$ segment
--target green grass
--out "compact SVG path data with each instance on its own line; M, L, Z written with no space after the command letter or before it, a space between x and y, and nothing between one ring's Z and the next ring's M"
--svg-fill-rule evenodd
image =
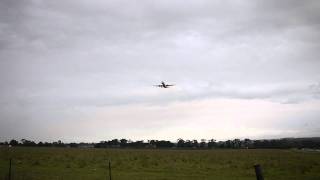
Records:
M69 180L84 179L96 180L105 180L108 176L108 160L110 159L112 163L112 174L113 180L220 180L254 180L255 176L253 164L261 164L263 171L266 180L285 180L289 179L306 180L316 180L320 179L320 153L289 150L136 150L114 149L83 149L61 148L30 148L16 147L14 148L0 148L0 179L4 179L8 172L9 157L13 157L13 176L15 180L24 179L46 180L46 179Z

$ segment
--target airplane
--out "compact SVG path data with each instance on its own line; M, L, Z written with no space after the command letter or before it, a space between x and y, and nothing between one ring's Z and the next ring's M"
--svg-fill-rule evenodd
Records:
M172 86L174 86L174 84L165 84L162 80L160 85L154 85L154 86L162 88L168 88Z

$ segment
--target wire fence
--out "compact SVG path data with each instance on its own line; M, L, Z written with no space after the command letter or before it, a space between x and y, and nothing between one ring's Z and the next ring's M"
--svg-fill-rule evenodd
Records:
M149 177L141 177L140 173L132 173L127 174L118 172L113 175L111 161L108 161L104 170L101 171L88 173L87 171L82 172L81 170L75 170L69 169L62 170L57 168L56 172L54 171L43 173L43 170L45 170L45 167L31 168L27 168L19 165L19 163L14 163L14 161L11 157L8 162L7 172L2 175L1 179L6 180L38 180L49 179L58 180L89 179L95 180L95 179L99 180L104 179L102 180L122 179L191 179L195 178L206 179L214 179L216 178L204 177L195 177L195 175L186 173L181 177L174 175L167 175L166 178L162 178L157 176L153 177L151 175L157 173L157 171L151 172ZM253 166L256 177L257 180L264 180L261 165L257 164ZM159 174L163 174L165 172L158 171Z

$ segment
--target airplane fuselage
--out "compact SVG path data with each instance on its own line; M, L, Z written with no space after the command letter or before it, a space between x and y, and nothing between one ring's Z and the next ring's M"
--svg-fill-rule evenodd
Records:
M164 84L166 83L162 81L159 85L153 85L161 88L168 88L175 85L171 84Z

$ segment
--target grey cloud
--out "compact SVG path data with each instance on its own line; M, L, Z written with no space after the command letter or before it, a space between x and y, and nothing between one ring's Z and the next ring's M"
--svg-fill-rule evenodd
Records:
M35 0L29 1L1 0L0 8L0 110L4 115L0 115L0 119L17 119L31 119L40 109L44 112L39 118L47 119L51 123L50 115L61 112L55 119L68 119L63 109L68 109L72 112L76 108L80 108L83 113L94 107L122 105L127 104L167 104L172 102L214 98L249 99L260 99L285 103L299 103L319 99L319 50L320 45L319 16L320 3L316 1L223 1L129 1L49 1ZM174 89L167 91L152 88L152 85L163 80L178 84ZM1 122L2 127L10 126ZM15 115L12 112L22 112Z
M238 3L230 1L223 3L204 1L197 2L165 1L152 2L146 1L141 3L122 1L109 1L94 3L88 3L87 1L71 2L64 2L56 1L52 2L36 1L11 2L4 1L3 9L11 9L3 12L3 19L10 31L14 30L12 36L17 35L24 35L23 37L18 36L21 41L25 40L28 45L31 40L34 43L43 43L51 48L64 47L68 44L73 45L77 45L77 41L93 43L103 42L109 44L144 42L156 38L168 36L168 38L191 31L199 32L208 38L212 38L217 36L230 37L247 35L248 29L251 33L257 28L259 34L269 29L278 31L280 27L310 26L318 29L318 19L319 13L316 12L319 3L312 1L308 2L284 1L285 6L278 6L279 2L267 1L262 1L255 6L248 2ZM20 11L12 11L17 8ZM20 12L13 15L12 12ZM15 16L17 19L10 19Z

